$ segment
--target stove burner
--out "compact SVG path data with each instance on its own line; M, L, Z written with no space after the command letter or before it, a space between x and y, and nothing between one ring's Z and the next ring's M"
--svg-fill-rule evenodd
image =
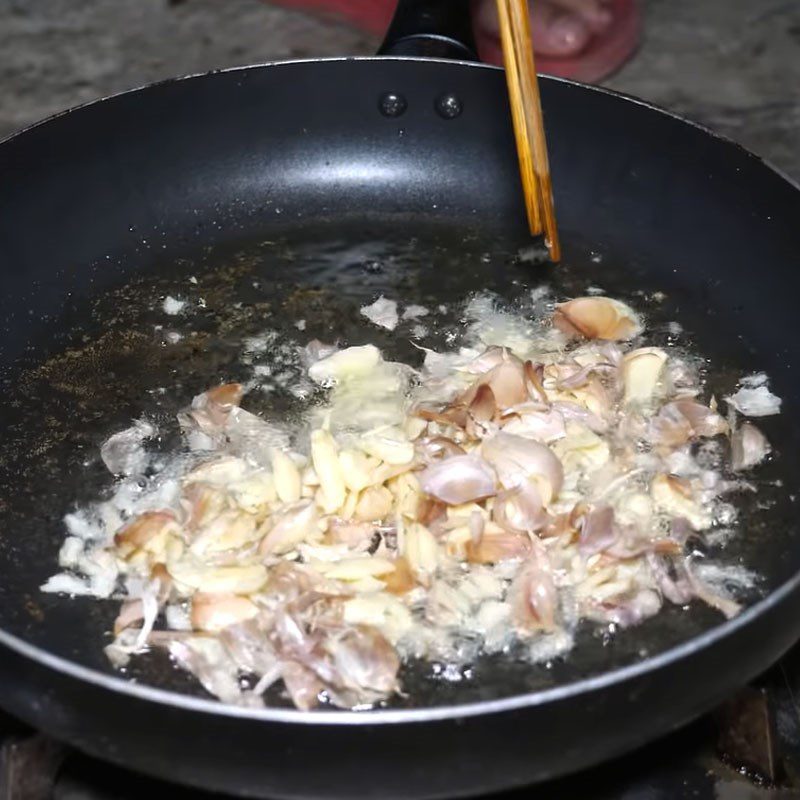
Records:
M763 688L746 687L721 706L716 716L720 731L717 748L721 758L745 774L772 785L778 784L783 776L771 702L768 692Z
M10 736L0 746L0 797L4 800L50 800L53 796L56 778L65 756L65 750L63 746L40 734L24 736Z

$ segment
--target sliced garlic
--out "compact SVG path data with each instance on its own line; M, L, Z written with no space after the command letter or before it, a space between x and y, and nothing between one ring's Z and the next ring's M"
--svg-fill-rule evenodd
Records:
M351 520L356 514L356 510L359 503L359 492L355 491L347 491L346 498L342 506L340 515L343 520Z
M304 491L308 488L317 489L320 485L320 481L318 476L312 465L309 464L302 469L301 476L302 484Z
M474 568L462 583L460 589L474 602L478 602L489 598L496 599L503 597L506 587L504 581L491 570L482 570L479 568Z
M297 547L304 560L309 563L320 561L333 563L337 562L347 557L350 551L346 544L336 544L332 545L322 544L302 544Z
M251 468L245 460L237 457L227 456L199 465L184 476L183 483L203 482L218 486L226 486L245 477Z
M655 477L651 484L651 494L657 507L675 516L685 518L695 530L703 530L711 526L713 520L711 513L703 508L693 497L691 486L688 481L671 475L661 474Z
M660 348L649 347L634 350L623 357L622 372L624 388L623 401L625 404L646 402L652 398L662 374L667 360L667 354Z
M394 495L396 499L396 508L397 514L412 519L416 517L421 495L420 485L416 475L412 472L406 472L388 481L387 485Z
M435 624L447 626L463 627L472 610L472 604L467 596L456 588L440 580L434 583L429 592L426 613L427 618Z
M228 507L229 495L219 487L203 482L194 482L184 488L182 504L187 512L186 526L191 530L196 530L207 524Z
M478 630L486 635L495 630L501 629L506 631L511 628L511 607L508 603L495 600L488 600L481 604L479 609L476 620Z
M311 452L314 468L319 478L323 501L323 507L326 513L335 513L343 504L345 500L346 488L342 470L338 456L338 451L335 441L329 432L321 429L317 429L311 433Z
M197 555L209 554L239 548L262 537L257 531L255 518L251 515L238 511L229 511L222 513L200 531L190 546L190 551Z
M342 560L332 564L316 564L315 567L329 579L347 581L356 581L368 577L378 577L393 572L395 568L393 562L387 559L375 557L357 557Z
M328 357L317 362L311 366L308 373L312 380L320 384L327 385L344 381L355 376L366 375L376 367L381 360L380 350L372 344L358 347L352 347L341 350Z
M284 503L295 503L300 499L302 482L300 472L292 459L283 451L276 449L272 455L272 464L275 490L280 501Z
M168 566L169 573L178 584L210 594L230 593L251 594L263 588L267 580L267 568L262 565L210 567L192 559L182 559Z
M392 509L394 498L390 490L382 486L373 486L366 489L361 493L355 506L355 510L350 515L343 513L344 518L352 516L359 521L378 521L387 517Z
M412 523L406 528L403 554L407 560L413 572L420 578L425 578L435 572L438 564L438 544L432 533L424 526L418 523Z
M377 628L394 644L413 627L413 620L411 614L402 601L392 595L384 593L374 593L361 595L345 602L343 608L343 618L345 623L353 625L369 625Z
M348 589L360 593L371 593L383 591L386 587L386 583L382 580L380 580L371 576L368 576L355 581L348 581L347 584Z
M363 451L354 449L344 449L339 452L339 458L345 483L348 489L357 493L372 484L373 473L379 462L378 460L369 457Z
M409 463L414 458L414 446L407 438L402 430L396 427L387 427L365 435L359 444L366 453L391 465L401 465Z
M261 515L269 506L277 501L278 497L273 476L263 471L258 471L231 485L229 491L237 505L245 512L255 515Z
M167 564L172 563L180 559L184 554L186 550L186 546L182 539L175 536L172 536L168 538L165 548L165 560Z

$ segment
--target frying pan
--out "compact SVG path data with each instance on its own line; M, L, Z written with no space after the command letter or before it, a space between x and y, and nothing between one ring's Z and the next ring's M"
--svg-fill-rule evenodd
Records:
M502 70L471 62L465 3L402 2L382 57L271 64L224 71L162 83L89 104L32 127L0 144L1 361L4 390L0 399L0 701L13 715L87 752L168 780L253 797L450 797L488 792L558 776L623 753L698 716L778 658L800 634L800 539L797 522L800 337L796 337L800 193L790 181L741 147L661 110L598 88L550 79L541 82L565 261L557 268L531 263ZM411 302L451 304L480 289L514 305L543 282L563 297L596 285L645 309L655 341L677 319L688 342L713 361L711 391L728 392L742 373L766 369L784 410L761 425L776 448L755 494L742 494L740 532L718 555L760 575L741 615L726 623L708 608L669 608L636 629L614 634L584 625L569 657L536 667L501 658L477 658L469 679L446 680L428 665L411 664L402 676L407 695L376 712L298 712L276 694L262 711L218 704L156 652L135 661L125 676L111 670L102 653L115 612L111 603L44 595L37 589L55 569L64 512L111 485L95 453L102 439L144 412L165 424L193 394L220 380L241 377L236 342L266 327L299 335L292 322L306 317L307 335L359 344L371 338L393 357L412 358L413 348L398 337L370 335L357 322L359 305L382 293ZM172 325L157 308L165 295L193 293L193 309L181 342L167 346L157 325ZM271 414L292 413L290 397L255 393L248 407Z

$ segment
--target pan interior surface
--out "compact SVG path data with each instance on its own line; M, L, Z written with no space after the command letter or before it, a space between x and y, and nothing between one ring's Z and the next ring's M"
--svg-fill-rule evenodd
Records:
M251 377L240 357L242 339L271 331L300 345L315 338L349 344L374 342L390 357L418 364L420 354L402 329L393 336L367 326L357 309L379 296L447 309L420 344L443 347L447 330L462 327L459 302L485 291L524 311L532 290L547 282L557 300L598 286L644 312L655 341L668 342L670 321L680 323L682 341L708 359L709 391L720 397L732 390L738 377L764 369L784 403L782 414L759 423L775 448L758 493L740 495L741 532L720 556L762 576L748 603L755 602L800 572L796 505L800 339L792 335L800 284L797 270L799 191L753 156L667 114L590 88L543 80L542 93L565 257L558 270L520 260L524 219L502 72L481 66L391 59L279 65L214 74L155 86L63 115L0 145L0 276L0 379L0 628L44 650L110 675L104 652L116 604L40 594L39 586L55 571L65 512L111 488L111 479L98 457L99 443L143 414L161 423L166 450L176 444L174 413L211 384ZM501 698L568 683L651 657L723 622L717 614L696 604L686 610L671 606L638 628L612 634L587 624L568 658L536 666L509 658L480 659L456 680L423 663L407 667L400 706L430 707ZM149 685L203 696L194 682L155 652L132 662L127 677ZM279 388L247 396L245 408L283 418L298 411L293 397ZM388 90L403 93L409 108L400 120L381 117L378 100ZM465 109L457 119L443 120L434 109L443 91L457 93ZM702 709L695 701L663 715L660 731ZM191 300L184 316L166 317L161 308L166 295ZM763 667L778 654L774 626L764 655L752 656ZM731 663L727 681L750 678L744 675Z
M253 357L244 355L248 338L267 335L271 351L260 357L273 376L245 397L244 407L275 420L298 418L304 404L291 393L292 353L313 339L345 345L375 343L390 358L417 365L423 356L417 345L439 349L456 348L465 328L464 303L478 292L521 314L532 307L531 292L546 286L557 301L596 287L644 312L651 342L669 347L687 346L704 357L709 392L719 398L735 389L737 378L767 367L757 349L748 347L736 320L719 308L707 307L677 278L637 269L619 255L571 236L564 264L556 268L530 262L525 238L419 222L410 232L382 225L291 226L271 232L269 239L218 246L160 263L148 274L76 303L66 315L43 323L28 357L6 368L1 412L0 489L2 524L0 626L26 641L92 669L114 673L101 649L109 642L117 602L41 594L37 587L57 570L56 557L63 535L63 514L112 490L113 480L98 457L101 441L143 416L156 422L162 433L158 447L167 454L180 443L174 414L201 391L220 382L253 379ZM563 685L646 659L723 622L717 613L696 603L685 609L667 604L657 616L632 629L614 632L605 627L583 622L571 654L537 666L512 655L482 656L456 675L437 664L411 662L400 676L406 693L391 702L392 707L422 708L497 699ZM755 570L760 580L744 601L752 604L795 574L798 544L794 533L795 497L784 488L797 482L796 432L787 413L763 421L762 427L777 452L759 476L759 493L743 492L734 499L741 512L740 532L723 547L705 547L709 557ZM358 310L380 295L432 309L425 335L414 337L407 324L392 333L370 325ZM158 651L134 658L123 675L140 683L205 697L205 692ZM180 316L166 315L162 302L170 295L188 303ZM289 705L277 688L266 697L269 706Z

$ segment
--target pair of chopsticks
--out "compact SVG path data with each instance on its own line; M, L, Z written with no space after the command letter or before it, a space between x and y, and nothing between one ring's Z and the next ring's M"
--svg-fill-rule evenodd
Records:
M561 252L556 223L544 125L530 29L529 8L527 0L496 0L512 116L529 227L534 236L543 235L552 262L560 261Z

